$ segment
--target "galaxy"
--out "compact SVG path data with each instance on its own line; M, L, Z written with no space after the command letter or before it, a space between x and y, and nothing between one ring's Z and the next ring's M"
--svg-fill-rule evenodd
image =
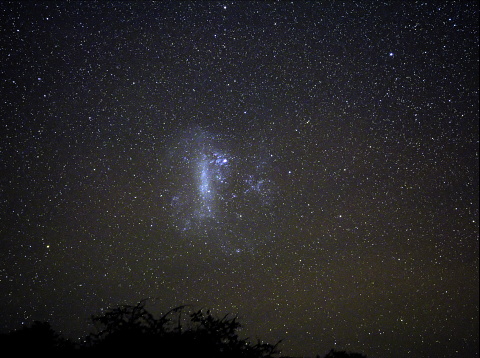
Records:
M415 1L1 1L0 10L0 334L37 322L49 322L55 331L76 340L95 330L90 317L116 306L145 302L149 311L160 314L180 305L209 310L218 316L237 315L242 325L240 336L280 345L281 357L322 357L332 349L361 353L370 358L431 357L479 357L479 125L479 46L478 1Z
M170 205L166 207L171 217L171 222L178 235L192 246L206 246L220 255L229 255L246 251L252 252L256 247L266 244L269 235L274 235L277 230L270 230L275 221L274 204L279 195L272 177L271 168L274 155L265 149L249 149L250 143L240 143L241 136L214 134L199 127L178 132L178 137L174 138L168 154L169 161L167 165L168 175L172 176L169 182L173 184L168 191ZM263 230L266 237L252 235L261 233L265 223L269 223L269 230Z

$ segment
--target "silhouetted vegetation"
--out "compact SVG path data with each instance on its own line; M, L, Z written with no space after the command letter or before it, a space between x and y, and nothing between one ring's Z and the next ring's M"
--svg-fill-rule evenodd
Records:
M103 328L99 333L90 335L83 349L98 352L117 352L122 353L156 352L161 356L175 356L194 357L201 353L205 356L212 357L250 357L254 358L259 357L267 358L272 357L277 353L276 346L259 342L253 345L246 339L240 339L237 333L240 324L235 317L231 318L227 315L220 319L213 317L209 311L204 312L200 310L190 313L188 326L183 327L182 314L185 306L178 307L157 319L144 308L144 301L135 306L123 306L109 311L99 316L92 317L93 321L99 323Z
M1 352L15 352L15 354L26 354L33 353L37 354L57 352L59 353L72 351L74 348L74 344L58 335L51 327L49 323L36 321L29 327L25 326L18 330L9 333L0 335L0 342Z
M32 326L0 335L0 345L3 352L28 353L41 353L98 356L117 354L152 354L157 357L199 357L222 358L277 358L279 342L273 345L259 341L255 343L250 342L248 338L239 338L238 331L241 326L236 317L226 315L221 318L214 317L209 310L200 310L189 313L184 312L185 306L176 307L157 319L145 309L145 300L134 306L127 305L109 310L91 318L98 328L98 332L90 334L79 344L75 344L63 338L52 330L48 322L34 322ZM357 353L337 352L332 350L324 358L367 358Z

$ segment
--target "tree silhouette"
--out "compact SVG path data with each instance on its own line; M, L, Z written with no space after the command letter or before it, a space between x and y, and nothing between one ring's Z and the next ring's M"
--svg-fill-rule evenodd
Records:
M29 354L33 353L37 354L44 353L58 353L70 351L73 349L73 344L67 340L64 339L53 330L48 322L34 321L30 327L25 326L18 330L13 331L7 334L0 335L0 346L3 352L13 352L23 354Z
M98 332L90 334L79 344L74 344L54 332L49 323L35 321L31 327L25 327L7 334L0 334L0 349L4 352L10 352L14 355L34 355L45 354L57 356L81 357L127 355L153 355L160 358L170 357L181 358L188 357L231 358L274 358L279 353L277 349L280 342L274 345L258 341L254 344L247 338L240 338L237 331L242 327L236 316L226 315L221 318L214 317L209 310L200 310L184 313L186 306L179 306L156 318L144 308L147 301L143 300L136 305L125 305L108 310L101 314L92 316L92 321L97 327ZM332 350L323 358L367 358L363 354L349 352Z
M247 339L240 339L236 331L241 327L236 317L231 318L227 315L220 319L213 316L210 311L199 310L189 314L190 321L187 327L182 326L181 314L186 306L181 306L173 309L157 319L145 309L145 300L134 306L126 305L108 311L98 316L93 316L92 320L102 326L99 333L90 335L83 350L92 352L129 353L155 352L161 356L194 357L200 355L215 358L227 357L236 358L270 358L277 354L277 346L266 343L251 344Z

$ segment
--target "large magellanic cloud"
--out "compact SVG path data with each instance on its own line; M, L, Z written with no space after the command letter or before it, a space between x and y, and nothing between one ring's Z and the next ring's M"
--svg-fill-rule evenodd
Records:
M243 149L234 144L235 138L196 127L183 131L169 148L170 156L168 167L170 188L170 213L172 222L176 230L193 245L206 244L228 253L252 250L264 241L271 233L259 234L259 223L275 219L270 212L278 191L271 177L271 168L268 164L268 155L260 150L255 154L246 156ZM253 146L250 142L243 146Z

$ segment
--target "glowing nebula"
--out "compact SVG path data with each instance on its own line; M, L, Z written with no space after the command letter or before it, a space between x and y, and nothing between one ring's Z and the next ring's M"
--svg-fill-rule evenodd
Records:
M266 218L272 218L269 208L276 196L274 183L269 177L268 165L261 165L234 151L231 147L229 139L198 128L183 132L172 147L171 153L174 163L170 180L172 185L171 214L176 230L185 238L194 244L198 238L229 253L240 252L259 243L246 239L252 231L257 231L258 222L264 222Z

